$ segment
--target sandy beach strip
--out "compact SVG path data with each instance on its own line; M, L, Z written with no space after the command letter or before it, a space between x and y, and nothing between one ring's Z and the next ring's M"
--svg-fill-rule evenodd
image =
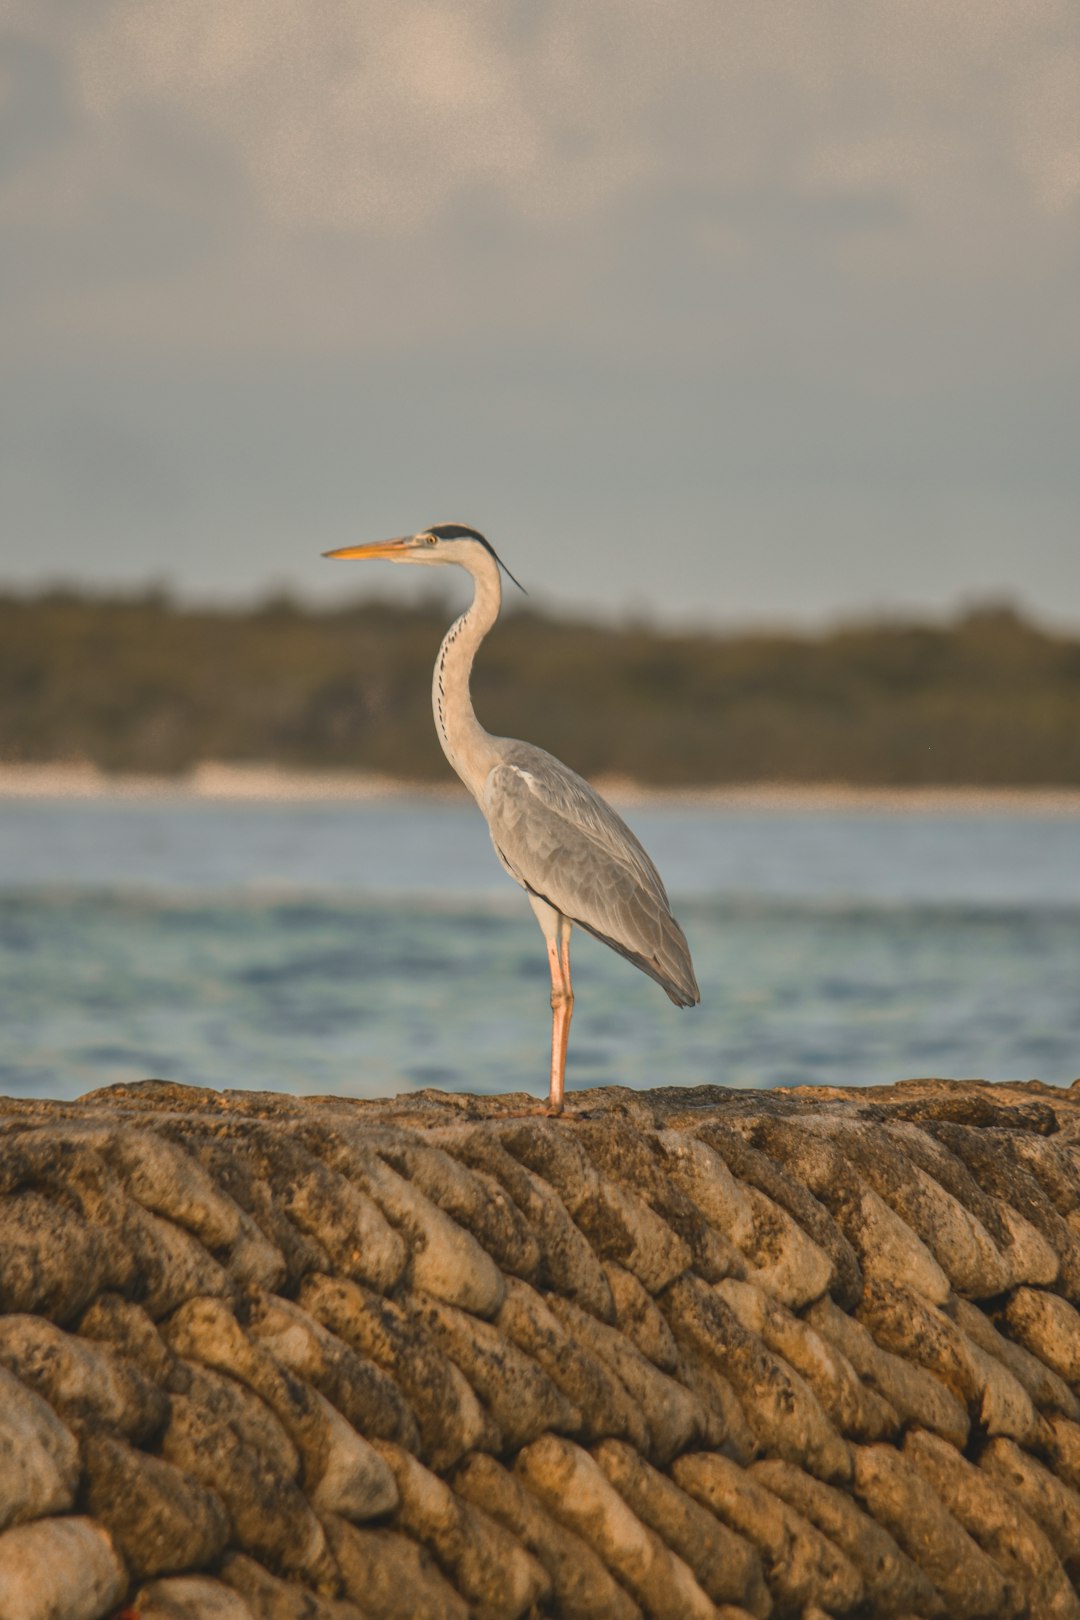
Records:
M272 765L205 762L182 776L111 775L88 763L0 764L0 800L171 800L268 803L366 802L391 799L421 799L433 802L464 802L468 796L457 783L413 782L376 774L337 772L295 772ZM596 777L593 785L616 805L794 813L863 812L926 814L968 814L1080 817L1080 789L960 786L876 787L845 783L789 783L765 782L720 786L660 788L625 779Z

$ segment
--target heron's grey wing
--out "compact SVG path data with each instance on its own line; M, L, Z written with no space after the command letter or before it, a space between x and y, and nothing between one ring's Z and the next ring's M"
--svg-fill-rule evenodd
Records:
M666 891L653 863L626 824L586 782L546 752L526 744L513 744L486 780L483 805L498 855L511 875L528 890L628 958L658 982L677 1005L694 1005L700 997L685 936L671 913Z

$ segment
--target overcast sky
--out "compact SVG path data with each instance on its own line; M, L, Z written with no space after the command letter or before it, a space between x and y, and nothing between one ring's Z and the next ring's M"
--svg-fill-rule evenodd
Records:
M868 610L948 612L969 599L1011 595L1047 618L1080 624L1080 5L1058 0L308 0L0 0L0 583L171 581L188 595L250 598L285 584L311 596L396 586L406 571L325 564L320 550L453 518L481 527L539 599L585 612L650 612L667 620L819 622Z

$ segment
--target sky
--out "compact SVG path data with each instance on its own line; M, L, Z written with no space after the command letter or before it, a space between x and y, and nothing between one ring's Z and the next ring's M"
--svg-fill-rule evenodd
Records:
M0 0L0 588L68 581L100 588L167 582L188 598L245 601L285 588L314 599L407 589L409 569L344 572L322 550L455 519L482 528L539 602L576 614L694 624L821 623L868 614L949 614L975 601L1009 598L1051 622L1080 626L1080 6L1062 0L403 0Z

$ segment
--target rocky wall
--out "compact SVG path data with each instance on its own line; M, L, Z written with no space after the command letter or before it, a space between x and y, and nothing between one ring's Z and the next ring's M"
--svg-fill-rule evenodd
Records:
M523 1113L527 1100L422 1095L381 1103L211 1092L154 1082L97 1093L76 1104L0 1103L0 1620L460 1620L802 1617L1080 1618L1080 1091L935 1081L861 1092L602 1091L576 1095L560 1121Z

